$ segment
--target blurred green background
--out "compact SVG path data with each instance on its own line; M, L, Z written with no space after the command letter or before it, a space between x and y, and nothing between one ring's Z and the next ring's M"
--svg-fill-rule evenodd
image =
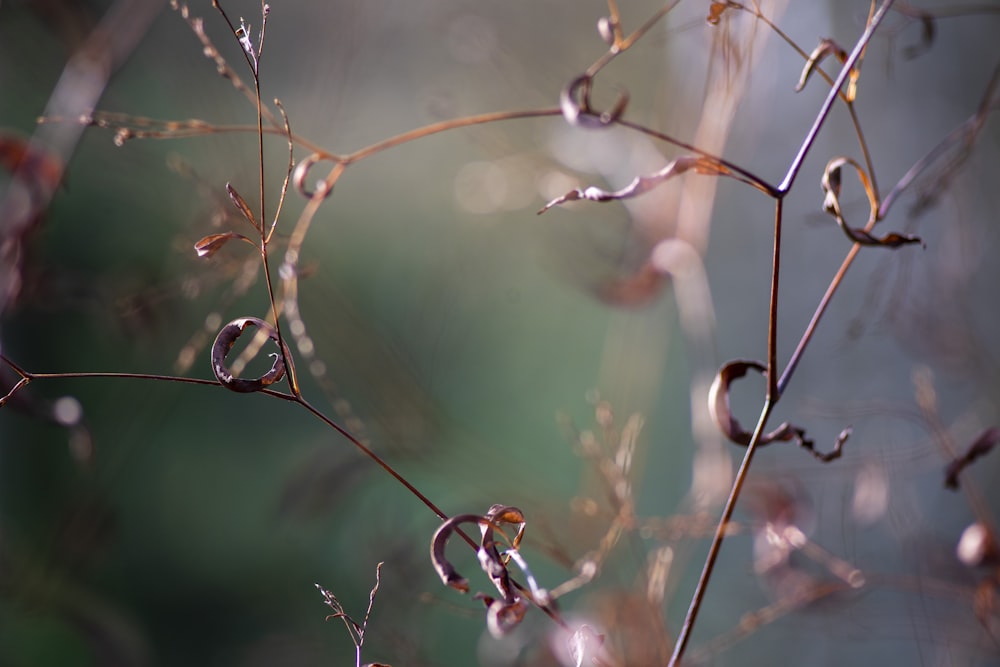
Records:
M619 426L634 412L646 418L632 470L638 528L617 544L597 581L560 601L567 620L585 619L608 633L609 650L630 665L663 664L656 642L673 642L708 543L696 529L656 530L669 519L719 509L695 474L696 453L724 452L720 484L740 454L703 425L704 378L729 358L764 358L773 203L743 185L721 181L692 237L705 236L704 287L691 277L702 328L695 338L673 283L632 305L608 303L607 289L635 273L655 241L687 231L679 181L627 204L576 204L535 216L545 201L578 186L620 187L679 154L668 146L622 128L592 132L571 128L559 117L498 123L428 137L352 164L316 217L302 259L300 309L324 371L317 380L300 361L307 398L348 425L447 513L482 512L495 502L520 506L529 519L524 552L543 587L569 579L574 561L596 548L611 517L594 465L575 453L556 416L593 430L596 397L610 401ZM355 618L362 618L378 561L385 561L363 659L401 664L558 665L556 627L535 609L513 636L499 643L487 636L481 604L439 585L426 552L438 519L341 437L292 403L210 387L120 379L36 380L23 395L42 408L67 395L79 400L94 450L88 463L73 457L73 435L10 404L0 412L0 665L352 665L354 648L312 583L331 589ZM852 268L775 415L806 426L824 450L848 422L856 429L842 460L826 466L787 445L760 451L740 520L754 527L784 502L816 543L866 574L868 586L826 598L711 649L746 613L788 598L774 579L759 575L751 537L744 533L727 541L692 644L692 661L720 664L880 664L997 664L1000 632L988 570L964 568L953 555L960 533L981 512L996 511L1000 466L988 456L963 478L975 498L943 490L943 440L962 448L998 418L997 225L1000 135L988 121L961 168L948 171L947 188L933 171L897 204L883 228L920 234L927 247L864 250ZM68 164L65 179L27 252L21 294L2 316L2 352L31 372L111 371L211 377L208 347L220 323L269 309L262 279L233 295L250 247L231 243L210 260L198 260L191 246L200 238L238 224L224 192L227 181L253 203L257 188L256 138L248 132L113 144L111 131L88 128ZM273 2L261 64L263 97L281 99L296 135L343 154L420 125L487 111L556 107L560 90L604 52L595 24L609 9L601 1L490 3L456 0ZM820 79L793 93L804 60L762 25L735 11L717 28L706 24L707 3L682 3L598 77L594 100L609 104L619 87L632 95L626 118L687 140L728 127L724 156L772 182L779 182L827 91ZM857 107L884 195L924 153L976 110L995 67L999 19L993 12L936 20L927 52L915 54L924 25L894 13L868 49ZM254 108L217 73L185 21L165 6L123 67L113 76L97 108L159 119L201 119L219 126L254 123ZM848 115L838 104L786 202L778 358L786 360L850 243L821 210L820 174L835 154L860 155ZM67 61L109 4L0 2L0 128L29 137ZM850 48L865 23L867 3L811 2L764 9L806 52L828 35ZM230 64L249 82L238 46L208 2L191 5ZM648 561L663 546L673 555L663 604L646 602ZM281 138L265 140L267 195L273 212L287 156ZM764 384L753 377L738 385L732 400L745 424L759 408ZM853 176L845 173L846 214L860 226L868 208ZM835 580L829 569L796 552L787 571L817 581ZM662 6L654 2L619 3L627 32ZM936 389L937 417L920 414L913 378ZM226 3L228 14L259 28L259 5ZM292 192L278 227L286 235L305 202ZM453 544L456 563L481 591L472 554ZM912 213L919 192L938 194L932 207ZM729 118L710 92L738 103ZM194 350L194 364L177 366L184 350Z

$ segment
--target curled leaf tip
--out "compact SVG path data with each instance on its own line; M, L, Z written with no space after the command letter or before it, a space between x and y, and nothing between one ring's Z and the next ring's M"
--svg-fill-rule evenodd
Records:
M212 347L211 356L213 373L218 381L229 390L240 393L250 393L263 390L281 379L285 373L284 359L291 359L290 352L272 325L256 317L244 317L232 321L220 331ZM272 355L274 359L272 366L268 371L258 378L237 378L226 365L225 361L234 344L247 326L253 326L264 332L270 340L281 346L282 353Z
M751 432L745 429L731 412L729 397L729 389L732 382L745 376L748 371L753 370L766 376L767 368L763 363L752 360L735 360L726 363L719 371L709 391L709 408L711 416L722 433L732 442L745 447L749 445L753 436ZM794 442L823 462L830 462L841 456L843 446L851 433L850 427L843 430L838 437L833 451L826 453L817 451L812 440L806 437L806 430L784 421L774 430L759 437L758 445L763 446L777 441Z
M229 241L234 239L238 239L253 244L248 238L240 234L230 231L224 233L207 235L194 244L194 248L199 258L207 258L212 256L219 250Z
M869 230L877 219L879 208L879 203L871 181L863 168L854 159L842 156L831 159L828 163L821 179L821 186L824 193L823 210L834 217L838 225L850 240L860 245L893 248L913 244L924 244L920 237L892 232L880 237L873 235ZM870 212L868 224L864 227L851 227L844 218L840 202L842 183L842 169L845 165L853 168L864 190L869 203Z
M621 90L615 103L611 108L605 111L599 111L594 109L591 104L590 95L593 79L590 74L582 74L571 81L560 93L560 108L565 119L571 125L595 129L607 127L616 123L624 114L630 98L627 91Z

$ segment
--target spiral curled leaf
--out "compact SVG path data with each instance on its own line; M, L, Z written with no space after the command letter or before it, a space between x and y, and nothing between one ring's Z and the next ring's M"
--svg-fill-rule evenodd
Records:
M281 379L285 373L285 358L291 359L290 351L280 338L275 327L256 317L244 317L232 321L219 332L212 347L212 370L217 380L229 390L240 393L250 393L263 390ZM253 326L264 332L270 340L274 341L281 349L281 353L272 353L273 361L271 369L258 378L236 378L226 365L226 359L234 344L248 326Z
M314 153L304 159L295 166L292 176L292 185L300 195L308 199L318 196L325 198L329 196L332 192L332 187L327 187L326 181L318 181L318 190L310 190L305 183L309 172L314 165L329 158L318 153Z
M720 430L729 440L744 447L749 446L752 439L752 433L744 428L732 413L729 398L729 390L732 382L745 376L749 370L754 370L764 375L768 374L766 366L760 362L751 360L735 360L727 363L722 367L714 380L709 393L709 406L710 414ZM843 445L851 434L851 427L845 428L839 435L831 452L824 453L815 450L813 441L807 437L804 429L785 422L772 431L761 436L757 445L762 446L778 441L794 442L811 453L822 462L829 462L841 457Z
M919 237L891 232L882 237L877 237L867 231L878 218L879 204L871 182L861 165L851 158L842 156L833 159L828 162L821 180L821 186L825 195L823 206L824 211L834 216L838 224L850 240L861 245L895 248L903 245L923 243ZM868 222L864 228L851 227L844 218L840 202L840 195L842 187L842 177L841 170L845 165L853 167L864 190L869 203L870 211Z
M560 93L560 107L565 120L572 125L594 129L603 128L612 125L622 117L629 102L629 95L627 91L622 90L613 106L605 112L596 110L591 106L590 96L593 80L592 76L588 74L583 74L573 79Z
M507 566L512 554L510 550L502 556L497 548L495 533L504 524L517 525L517 532L513 538L505 537L515 553L522 538L526 524L523 513L516 507L494 504L485 515L467 514L456 515L443 522L435 532L431 542L430 554L433 566L444 584L466 594L470 589L468 580L460 574L447 558L445 552L448 540L461 524L474 523L480 527L481 539L476 553L481 569L490 579L499 594L498 599L480 592L474 596L483 601L487 608L487 627L494 636L502 636L521 621L527 610L529 601L520 595L511 581ZM533 594L543 599L534 599L537 604L549 604L548 596L535 585L532 589ZM518 559L519 566L523 565L523 559Z
M848 60L848 52L830 38L823 38L810 55L805 64L798 83L795 88L796 93L803 90L808 80L821 62L832 55L843 65ZM857 89L857 83L860 76L859 66L855 65L849 74L848 87L844 97L850 103L856 99Z

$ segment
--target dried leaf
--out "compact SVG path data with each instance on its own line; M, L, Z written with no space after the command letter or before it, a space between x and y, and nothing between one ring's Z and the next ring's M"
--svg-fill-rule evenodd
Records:
M560 92L560 107L565 120L572 125L594 129L604 128L613 124L623 115L629 100L627 91L621 91L613 107L607 111L601 112L594 109L591 104L590 95L593 78L588 74L583 74L574 79Z
M730 170L714 159L704 156L689 155L680 157L670 162L661 170L650 175L637 177L626 187L616 191L607 191L592 186L582 190L576 189L547 203L537 214L541 214L553 207L568 202L582 199L601 202L631 198L642 194L658 186L673 177L691 170L698 174L711 175L730 175Z
M324 180L319 180L315 191L309 189L306 185L306 179L309 172L314 165L319 162L330 159L330 157L315 153L304 159L295 166L292 178L292 185L300 195L308 199L318 196L322 198L328 197L333 191L333 187L327 187L327 182Z
M481 593L476 594L477 599L483 600L487 607L487 621L490 632L497 636L501 636L522 619L527 609L527 602L517 593L510 580L506 565L507 559L500 556L494 534L501 523L517 524L518 529L514 538L509 541L515 551L521 540L526 525L523 513L516 507L494 504L485 515L463 514L452 517L441 524L432 538L430 553L433 566L444 584L464 593L469 591L469 581L457 572L445 555L446 542L461 523L478 523L482 537L476 554L481 567L493 583L501 597L497 599Z
M951 462L946 468L945 487L956 491L959 487L959 476L961 472L975 461L989 453L1000 440L1000 428L992 427L983 431L969 446L965 453Z
M290 352L272 325L256 317L244 317L232 321L221 330L212 347L212 369L217 380L224 386L232 391L240 393L250 393L264 389L281 379L285 373L285 359L291 360ZM282 352L272 354L273 359L272 368L259 378L236 378L225 364L226 357L246 327L251 325L263 331L273 341L280 346Z
M238 239L254 245L250 239L241 234L230 231L223 233L207 235L194 244L194 248L199 258L207 258L212 256L219 250L229 241L234 239Z
M872 226L878 214L879 205L871 182L861 165L851 158L841 156L832 159L828 162L821 181L821 186L825 194L823 205L824 211L834 216L838 224L850 240L861 245L895 248L903 245L923 243L919 237L892 232L880 238L873 235L865 228L849 226L844 218L840 204L840 196L842 185L841 169L845 164L853 167L864 189L869 203L870 213L866 227Z
M253 213L248 204L229 182L226 185L226 189L233 203L247 221L256 229L260 230Z
M823 60L830 56L835 56L842 66L848 60L848 53L834 41L824 37L810 55L804 67L798 83L795 88L795 93L803 90L809 78ZM857 82L860 76L860 71L857 64L852 69L849 75L848 86L845 96L848 102L852 102L856 99L857 89Z
M750 360L735 360L727 363L720 369L710 389L708 402L710 413L720 430L730 441L745 447L751 443L752 433L743 428L737 419L732 415L729 399L729 386L734 380L744 377L748 370L755 370L766 376L767 369L765 365L759 362ZM851 427L844 429L839 435L831 452L823 453L814 449L814 442L806 437L806 431L785 421L771 432L760 436L759 447L777 441L793 441L811 453L821 462L829 462L841 457L843 445L851 434Z

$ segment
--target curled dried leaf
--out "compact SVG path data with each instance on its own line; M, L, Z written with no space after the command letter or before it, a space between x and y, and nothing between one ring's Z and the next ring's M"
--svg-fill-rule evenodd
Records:
M317 190L310 190L306 185L306 179L311 168L316 164L329 158L318 153L314 153L304 159L295 166L292 177L292 185L300 195L308 199L318 196L325 199L334 191L326 186L326 182L321 180L317 184Z
M642 194L660 185L673 177L689 171L699 174L720 176L731 175L731 171L727 167L716 160L707 156L685 155L671 161L662 169L650 175L637 177L625 187L616 191L607 191L592 186L585 189L576 189L547 203L537 214L541 214L553 207L570 201L585 200L601 202L631 198Z
M499 599L479 593L475 596L487 605L488 625L491 632L498 636L502 635L522 619L528 604L517 592L511 583L506 564L509 557L505 558L500 555L494 536L501 524L513 524L518 526L515 538L506 540L515 551L521 540L526 523L523 514L518 508L494 504L485 515L465 514L453 516L441 524L432 538L430 552L433 566L444 584L464 593L469 592L469 583L446 558L445 551L448 539L462 523L475 523L480 527L481 539L477 554L481 569L486 573L500 594Z
M591 104L590 95L593 79L590 74L583 74L572 80L560 93L560 107L565 120L572 125L594 129L607 127L613 124L622 117L629 101L628 91L621 91L614 105L611 109L602 112L594 109Z
M470 514L462 514L451 517L440 525L432 537L430 554L433 566L444 584L466 594L469 590L468 580L458 572L455 567L448 560L445 553L447 542L456 528L463 523L477 523L483 519L480 515Z
M229 241L234 239L238 239L254 245L250 239L243 235L232 231L229 231L224 233L207 235L194 244L194 248L199 258L207 258L212 256L219 250Z
M709 393L709 411L720 430L731 442L746 447L751 443L752 433L744 428L731 412L729 397L729 387L734 380L744 377L749 370L755 370L763 375L768 374L765 364L751 360L735 360L727 363L722 367L714 380ZM832 452L825 453L815 450L813 441L807 438L805 430L788 422L784 422L772 431L761 436L758 446L763 446L776 441L793 441L824 463L841 457L843 445L851 434L850 426L839 434Z
M212 369L217 380L224 386L232 391L240 393L250 393L262 390L280 380L285 374L285 359L291 359L291 353L278 335L277 330L270 324L256 317L244 317L232 321L220 331L212 347ZM254 326L262 331L281 348L282 353L272 353L273 361L271 369L258 378L236 378L225 364L225 360L236 341L247 326Z
M1000 440L1000 428L992 427L986 429L970 444L965 453L951 462L946 468L945 487L956 491L959 487L959 476L961 472L975 461L989 453Z
M834 158L828 162L821 180L821 186L825 194L823 205L824 211L834 216L838 224L850 240L861 245L893 248L914 243L923 244L919 237L892 232L882 237L876 237L866 229L874 225L878 215L879 205L872 183L863 168L852 158L842 156ZM846 165L853 167L864 190L869 203L870 215L864 228L851 227L844 218L840 202L842 183L841 169Z
M795 88L795 92L800 92L805 86L812 74L823 60L830 56L834 56L843 66L848 58L848 53L834 41L824 37L810 55L803 69L800 79ZM845 96L848 102L852 102L856 99L857 89L857 82L860 76L859 65L855 64L849 75L848 86Z
M247 221L256 229L261 230L252 211L247 203L231 184L227 182L226 189L233 203Z

